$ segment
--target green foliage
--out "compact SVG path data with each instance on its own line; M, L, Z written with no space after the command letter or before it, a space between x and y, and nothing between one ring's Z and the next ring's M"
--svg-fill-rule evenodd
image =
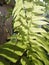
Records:
M41 26L45 26L43 27L46 28L45 27L48 23L46 18L44 16L45 11L45 7L43 6L41 6L40 2L39 5L35 3L40 1L33 2L35 1L31 0L16 0L16 3L14 9L12 13L14 21L13 22L14 32L17 32L13 34L10 39L11 39L9 42L4 44L5 45L0 46L0 57L1 57L0 61L0 65L7 65L4 63L8 63L10 65L49 65L49 57L48 59L49 55L49 32L48 32ZM3 61L2 59L3 57Z
M9 4L9 2L12 0L5 0L6 3Z

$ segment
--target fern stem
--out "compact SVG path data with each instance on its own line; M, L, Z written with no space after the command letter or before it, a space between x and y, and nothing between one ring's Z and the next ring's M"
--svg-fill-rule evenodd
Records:
M26 13L27 13L26 9L24 5L25 4L24 1L25 0L23 0L23 4L25 16L27 25L28 25L28 35L27 33L29 43L28 43L31 48L31 46L29 36L29 27L27 17Z

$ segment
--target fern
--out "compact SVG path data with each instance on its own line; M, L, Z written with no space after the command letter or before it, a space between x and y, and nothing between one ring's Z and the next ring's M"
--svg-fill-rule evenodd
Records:
M9 62L8 63L8 64L13 65L49 65L49 57L48 59L49 55L49 32L48 32L44 29L41 27L48 24L48 22L44 20L48 20L44 17L45 9L45 7L39 3L39 5L35 3L40 1L26 0L16 0L16 3L13 11L12 14L14 21L13 20L14 25L13 23L14 31L15 32L17 32L13 34L10 41L7 43L6 43L0 47L0 55L1 59L2 59L4 60L0 60L0 65L4 65L2 64L7 65L5 63Z

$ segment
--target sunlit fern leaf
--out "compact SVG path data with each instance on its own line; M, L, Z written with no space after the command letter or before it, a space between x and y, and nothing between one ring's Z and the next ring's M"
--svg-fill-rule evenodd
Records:
M49 55L49 34L45 29L40 26L43 25L47 25L48 24L47 20L45 23L46 18L44 17L45 7L41 6L40 4L38 5L32 0L15 0L16 2L14 9L12 13L14 21L13 24L14 22L13 27L14 25L14 31L18 31L18 34L16 33L11 36L11 38L10 42L7 43L2 46L1 45L0 52L0 57L1 55L4 59L5 58L11 62L15 64L13 65L21 65L19 64L24 65L49 65L49 57L48 59ZM43 15L40 15L41 14Z
M19 13L17 13L18 10L16 10L17 7L16 6L13 12L15 12L16 11L17 14L15 14L16 16L15 16L15 21L16 23L19 22L19 24L17 24L17 25L14 23L15 26L18 27L19 30L19 35L21 35L24 43L25 44L27 45L27 49L29 49L29 43L31 44L31 46L33 46L32 50L35 50L35 54L34 54L34 51L30 53L31 56L36 59L33 60L32 61L34 65L39 65L40 64L40 65L43 65L44 64L46 65L46 62L47 62L47 65L49 64L48 60L49 61L49 59L47 59L47 58L49 51L48 51L48 44L45 43L49 43L49 42L46 41L46 42L45 41L46 39L44 38L44 36L41 34L41 37L40 37L40 34L37 33L43 33L44 32L45 34L47 34L46 30L42 29L42 27L41 28L38 28L38 25L47 25L49 23L44 21L44 20L46 20L46 18L44 18L44 16L43 16L45 10L44 9L46 7L38 6L36 5L36 7L34 6L32 4L33 4L33 1L30 2L29 0L26 1L26 0L25 0L25 2L23 3L23 0L21 0L21 4L23 4L22 7L18 5L18 4L20 1L19 2L17 1L17 6L21 7L21 9L19 8ZM28 65L28 60L30 61L29 59L27 59L27 56L25 60L21 60L22 65L25 65L26 64ZM25 42L24 38L25 39L25 34L24 33L26 33L26 38L28 42ZM38 54L36 58L36 53L39 54L40 57L38 57ZM36 15L36 12L37 14L42 14L42 15ZM33 35L35 38L32 39ZM47 55L45 54L46 52L45 51L47 51ZM31 34L32 35L32 37L29 34ZM30 52L30 50L27 51L27 52L29 51ZM36 28L35 25L37 26ZM22 33L23 31L24 33ZM31 63L29 62L29 64ZM29 3L32 3L32 4ZM28 4L29 4L29 7ZM29 9L31 9L29 10ZM27 11L25 12L25 11ZM19 27L21 27L19 28ZM25 29L27 29L25 30ZM29 36L27 37L27 36ZM30 38L28 39L28 38ZM44 48L42 49L42 48ZM39 51L38 50L39 49ZM43 49L45 49L43 50ZM26 60L27 59L27 61ZM37 59L39 59L37 60ZM35 62L35 61L37 61ZM35 5L35 4L34 4ZM30 5L31 5L31 6ZM43 10L42 9L43 9ZM26 15L26 16L25 15ZM20 24L20 25L19 25ZM18 26L17 26L18 25ZM40 26L39 26L40 27ZM21 32L20 32L21 31ZM34 33L34 34L33 34ZM35 34L35 35L34 34ZM37 34L37 35L36 34ZM37 48L36 48L37 47ZM30 48L31 49L31 48ZM35 48L35 49L34 49ZM41 50L41 51L40 50ZM28 56L28 55L27 55ZM44 57L43 57L44 56ZM45 59L45 60L44 59ZM27 62L27 63L26 63ZM32 65L32 64L31 65Z

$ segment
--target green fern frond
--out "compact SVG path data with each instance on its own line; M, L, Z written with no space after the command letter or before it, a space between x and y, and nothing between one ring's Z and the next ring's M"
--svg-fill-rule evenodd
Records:
M48 59L49 55L49 32L46 31L42 26L49 24L48 23L48 22L44 20L48 20L44 17L45 9L45 7L40 5L41 4L37 5L33 0L15 0L16 2L15 7L12 13L14 20L13 24L14 26L14 32L16 32L16 34L13 34L11 38L10 42L7 43L0 47L0 57L4 58L5 60L6 58L5 63L7 59L8 62L9 60L9 64L16 65L49 65L49 57ZM18 34L17 32L18 30Z

